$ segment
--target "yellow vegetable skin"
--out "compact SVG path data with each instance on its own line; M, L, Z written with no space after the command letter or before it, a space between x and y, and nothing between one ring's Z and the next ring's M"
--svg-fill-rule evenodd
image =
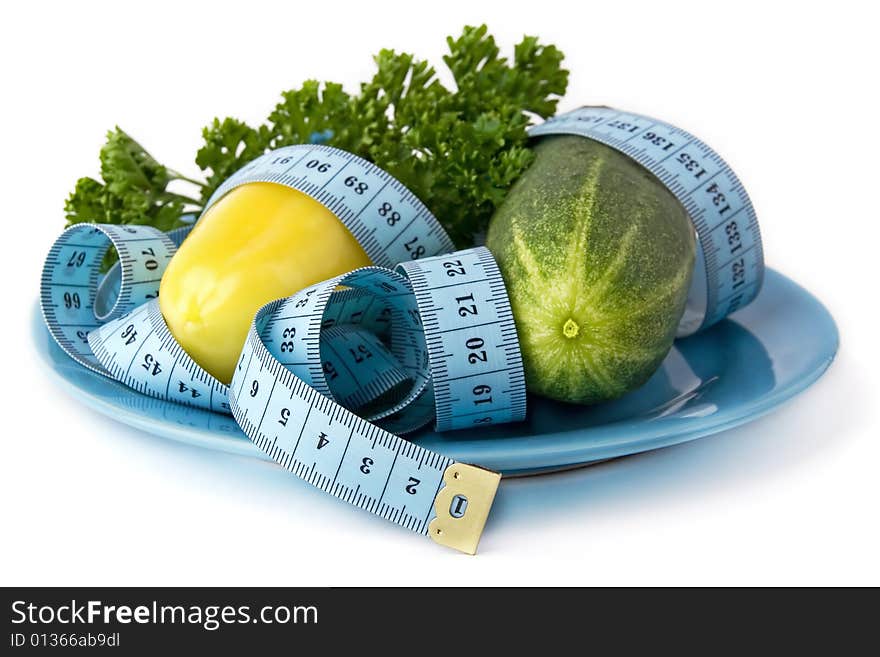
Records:
M170 331L187 353L208 372L225 384L230 381L250 325L257 310L270 301L291 295L307 286L371 263L363 249L340 220L322 205L301 192L274 183L251 183L232 190L210 208L202 217L169 263L160 284L159 305Z

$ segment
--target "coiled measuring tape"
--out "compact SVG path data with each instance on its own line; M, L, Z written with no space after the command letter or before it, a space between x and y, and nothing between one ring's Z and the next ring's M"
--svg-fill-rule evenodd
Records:
M763 282L764 264L760 230L754 209L744 188L730 167L707 145L686 131L652 118L606 107L583 107L554 117L530 129L530 136L537 137L556 134L575 134L601 142L629 156L654 174L682 203L694 225L699 245L694 273L685 311L678 329L678 336L683 337L709 327L749 303L757 296Z
M439 430L517 421L525 418L526 392L515 324L501 277L492 255L483 247L452 253L452 242L425 206L388 173L353 155L327 146L299 145L279 149L254 160L224 183L206 204L206 210L229 190L251 182L274 182L301 191L325 205L348 227L377 266L363 268L323 282L262 307L255 316L230 385L226 386L199 367L174 339L162 317L157 300L161 274L189 229L165 234L151 227L81 224L67 229L50 249L41 278L41 307L49 330L61 347L81 364L149 396L231 414L254 443L278 463L320 489L451 547L474 554L501 475L433 453L397 436L435 421ZM119 266L101 279L102 257L112 243L119 255Z

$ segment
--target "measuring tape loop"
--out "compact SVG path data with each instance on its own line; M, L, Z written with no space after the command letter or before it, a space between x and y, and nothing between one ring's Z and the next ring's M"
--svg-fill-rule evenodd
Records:
M368 421L379 422L386 417L405 412L406 407L430 384L430 372L427 365L425 338L418 321L418 308L408 282L404 277L390 270L379 267L366 267L333 278L301 290L260 315L259 327L260 337L267 349L278 362L315 390L355 411L337 392L342 389L351 389L354 382L360 382L383 394L390 389L384 384L410 382L409 390L392 404L365 415ZM371 296L379 301L374 302L389 309L389 347L379 349L379 337L373 337L358 320L324 329L325 311L334 293L341 286L357 291L362 298ZM364 403L375 401L374 397L364 399ZM422 420L422 427L429 417ZM322 338L329 333L329 339Z
M109 320L124 314L141 304L157 297L161 275L177 248L170 236L150 226L79 224L66 229L52 246L44 264L41 280L41 309L48 329L58 344L81 365L100 374L108 375L89 347L88 341L90 333ZM113 245L119 257L114 276L103 285L100 272L105 253Z
M678 329L678 337L686 336L711 326L750 302L757 296L763 282L764 264L760 231L755 211L746 191L733 171L717 153L693 135L667 123L646 116L605 107L583 107L551 118L529 130L532 137L560 134L575 134L603 143L629 156L654 174L682 204L693 222L699 247L686 309Z
M435 417L438 431L523 420L525 416L525 382L512 313L498 267L487 248L479 248L403 263L394 271L376 267L362 268L305 289L261 312L257 324L260 339L274 359L311 387L352 410L352 400L363 407L395 389L401 393L385 407L358 414L380 425L385 418L393 418L394 426L420 427ZM350 293L357 290L360 301L372 296L390 321L388 349L356 322L332 327L321 332L328 303L341 285ZM429 394L434 402L433 413L427 405L413 403ZM352 399L361 390L373 393ZM410 389L405 394L401 386L406 383Z
M106 320L112 316L104 310L120 304L119 300L122 295L123 286L130 287L137 284L137 280L132 280L130 274L123 283L123 272L122 261L128 261L128 256L122 260L117 260L100 280L97 287L95 301L95 317ZM191 224L163 233L174 245L174 249L178 248L192 229L191 221L196 218L192 215L184 215L181 219ZM126 242L134 235L124 227L111 225L111 230L119 236L119 229L122 228L122 237L117 237L117 241ZM163 272L168 259L163 258L159 265L147 278L153 283L158 271ZM131 274L132 270L128 269L126 273ZM97 224L89 224L97 228ZM127 250L131 250L130 244ZM146 255L145 251L140 255ZM158 290L154 293L158 296ZM120 311L124 312L121 307ZM154 289L150 286L150 290Z

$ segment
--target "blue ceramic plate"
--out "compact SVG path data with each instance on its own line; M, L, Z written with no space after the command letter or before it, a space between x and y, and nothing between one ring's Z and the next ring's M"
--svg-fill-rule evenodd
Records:
M829 366L838 350L838 331L828 311L808 292L777 272L768 270L763 291L754 303L704 333L678 341L658 372L642 388L616 401L590 407L579 407L537 398L530 398L528 420L524 423L440 434L427 430L411 436L420 444L463 462L474 463L509 474L522 474L565 468L672 445L713 434L757 418L811 385ZM218 450L266 458L245 436L231 417L189 408L145 397L122 385L84 369L65 355L49 336L37 307L32 318L32 333L42 360L64 389L90 407L118 421L167 438Z

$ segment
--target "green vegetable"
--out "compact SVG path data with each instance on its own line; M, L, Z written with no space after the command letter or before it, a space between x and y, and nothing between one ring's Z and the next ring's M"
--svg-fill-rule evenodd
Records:
M355 153L375 163L402 181L431 209L459 246L471 246L475 236L485 230L490 216L512 184L534 159L526 144L526 129L533 116L545 117L554 114L558 97L566 91L568 72L561 68L563 54L553 46L543 46L533 37L526 37L515 47L513 61L503 58L492 36L482 27L466 27L458 39L448 38L449 54L443 57L456 86L449 90L438 80L434 67L408 54L383 49L375 58L377 73L352 96L336 84L307 80L301 88L285 92L265 124L255 128L233 118L216 119L203 130L204 144L196 155L196 164L206 173L207 183L197 183L157 163L144 149L119 129L111 132L101 154L103 182L81 178L66 204L68 224L84 221L152 224L164 230L176 226L183 211L199 211L213 192L229 175L260 154L283 145L320 141ZM170 192L167 185L179 178L199 186L198 200Z
M627 156L597 142L576 136L555 136L542 139L535 147L536 159L511 190L490 222L486 243L498 261L511 300L523 357L528 390L563 401L589 403L615 398L641 385L652 375L670 349L683 310L694 264L695 244L693 227L680 202L649 172Z
M165 231L181 225L179 219L184 212L200 206L200 201L168 189L170 182L181 180L201 187L202 183L188 178L160 164L138 143L118 127L108 132L106 142L100 152L102 182L86 177L78 179L74 190L64 204L68 225L85 222L96 222L126 224L150 224Z

